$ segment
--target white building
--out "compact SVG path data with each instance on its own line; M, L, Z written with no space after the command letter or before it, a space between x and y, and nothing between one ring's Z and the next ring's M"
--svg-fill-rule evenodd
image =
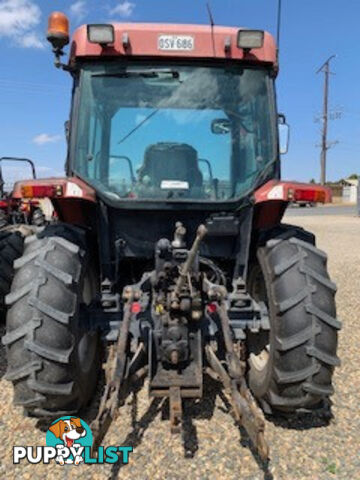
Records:
M345 179L344 181L343 194L343 202L346 203L355 203L357 202L357 198L359 185L359 179Z

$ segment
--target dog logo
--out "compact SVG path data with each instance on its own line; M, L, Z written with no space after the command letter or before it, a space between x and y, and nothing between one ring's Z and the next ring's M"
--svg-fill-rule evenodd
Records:
M93 439L91 431L88 425L81 419L77 417L62 417L50 425L49 429L46 435L46 442L47 446L56 447L57 451L56 462L61 465L68 464L73 464L78 465L84 462L84 447L90 447L91 449Z
M95 454L92 450L93 440L93 436L90 428L84 420L74 416L63 416L55 421L50 425L46 435L46 446L31 446L17 445L13 447L13 463L18 464L24 460L31 464L37 464L41 463L48 464L54 461L59 465L102 464L114 464L119 462L123 464L129 464L129 454L133 451L133 447L128 445L121 446L117 445L109 446L99 446Z

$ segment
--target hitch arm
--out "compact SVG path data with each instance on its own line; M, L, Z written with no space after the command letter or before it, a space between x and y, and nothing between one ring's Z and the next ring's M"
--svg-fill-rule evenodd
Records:
M257 405L246 383L244 376L244 368L239 358L235 352L232 340L229 318L227 314L225 302L222 301L218 306L218 313L221 323L226 352L227 369L224 367L212 348L208 344L205 348L206 356L209 364L221 380L227 393L229 394L233 411L236 421L240 423L246 430L253 444L257 450L262 460L266 461L269 457L269 449L264 437L265 423L265 419L263 413Z
M125 379L126 373L126 366L127 358L126 351L131 317L132 297L125 306L123 319L116 344L110 347L109 355L105 367L105 372L106 384L104 393L101 399L98 413L91 425L91 429L93 433L93 452L97 452L99 447L103 440L111 424L112 420L116 418L117 410L119 402L119 390Z
M195 240L188 254L188 256L185 262L181 268L179 274L175 287L173 294L174 298L177 298L180 294L182 289L186 283L189 274L193 266L195 259L200 247L201 242L207 233L207 230L205 226L201 224L198 228Z

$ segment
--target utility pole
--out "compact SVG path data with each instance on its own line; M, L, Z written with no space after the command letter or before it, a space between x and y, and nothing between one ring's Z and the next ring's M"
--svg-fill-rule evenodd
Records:
M326 181L326 161L327 151L331 145L327 141L328 121L329 117L328 110L329 84L329 80L330 70L329 66L332 59L336 57L336 55L331 55L319 69L316 73L324 72L324 89L323 112L323 116L321 140L321 157L320 161L321 167L321 175L320 179L321 185L324 185Z
M281 24L282 4L282 0L278 0L277 11L277 35L276 39L277 43L277 59L279 62L279 56L280 42L281 28Z

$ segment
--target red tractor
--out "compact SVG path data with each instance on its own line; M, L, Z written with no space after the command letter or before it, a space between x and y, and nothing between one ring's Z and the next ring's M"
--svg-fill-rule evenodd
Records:
M19 165L29 165L33 179L36 179L36 175L34 163L30 159L10 157L1 157L0 160L0 273L0 315L2 316L5 310L5 306L4 297L9 291L13 276L13 261L22 254L24 235L32 231L27 227L30 225L35 225L39 227L46 223L44 214L37 199L13 199L11 193L12 187L10 183L5 181L2 167L4 163L8 167L12 164Z
M13 199L50 198L59 221L26 238L24 253L15 263L15 275L7 301L7 331L3 339L7 352L7 379L14 383L14 404L23 406L28 415L50 418L77 412L92 399L99 377L101 360L105 361L105 385L97 417L91 425L95 439L94 450L101 443L122 398L137 377L148 374L150 397L168 397L171 428L175 433L181 430L183 399L202 397L204 371L223 382L237 420L244 426L263 459L269 456L264 434L264 413L308 411L324 406L333 393L332 374L339 361L336 353L339 328L334 299L336 287L327 274L327 255L315 246L315 236L299 227L284 224L281 219L291 200L324 202L330 193L323 187L280 180L280 153L286 149L287 130L284 116L277 113L274 81L278 71L276 48L272 35L263 31L240 28L160 24L111 24L82 26L73 34L68 64L61 64L62 48L69 42L68 21L62 13L55 13L50 16L48 36L56 57L56 66L68 71L74 80L65 177L17 182L13 192Z

